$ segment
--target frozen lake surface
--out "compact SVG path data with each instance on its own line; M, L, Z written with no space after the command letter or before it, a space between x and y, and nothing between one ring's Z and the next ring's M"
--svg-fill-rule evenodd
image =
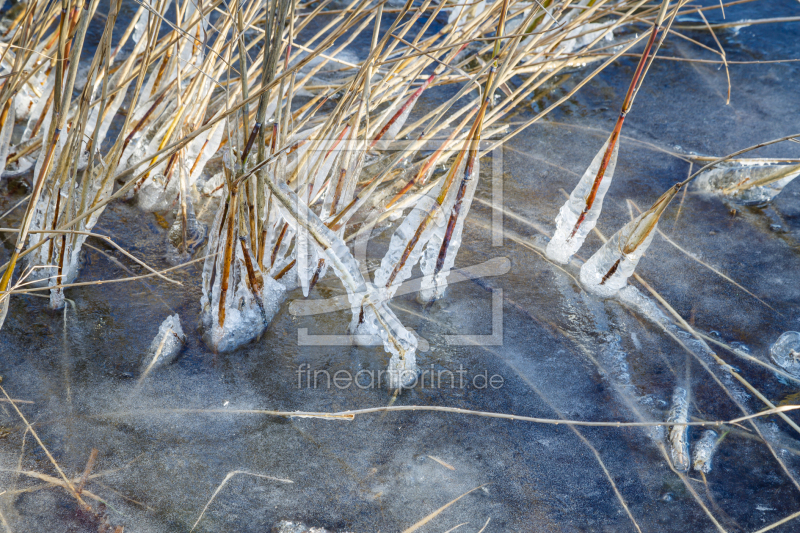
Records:
M10 397L27 401L17 405L68 477L80 478L93 447L100 452L85 490L105 501L110 522L136 532L269 531L285 519L335 531L403 531L473 488L419 531L482 531L756 531L800 510L800 415L768 416L715 429L723 437L704 478L695 469L680 475L670 468L664 428L571 427L438 412L383 412L342 420L272 417L257 410L330 412L393 405L443 406L544 418L595 421L666 421L676 386L688 390L689 420L728 420L776 406L800 404L800 383L770 371L770 347L785 331L800 331L800 179L792 182L768 205L744 206L693 188L671 203L645 256L623 298L603 300L585 292L578 281L579 264L603 244L594 232L571 264L560 267L543 258L558 210L612 128L637 59L628 56L613 65L553 113L486 158L456 268L482 266L483 277L451 284L444 299L425 307L410 293L392 300L393 311L425 341L417 357L420 368L440 377L396 396L363 380L387 367L388 356L381 347L340 346L322 337L342 334L350 309L311 315L299 289L292 291L262 338L232 352L216 355L200 340L200 262L172 273L183 287L152 279L69 289L67 310L53 314L43 298L15 296L0 336L0 377ZM616 173L596 228L607 238L701 164L691 156L722 156L751 145L798 132L800 63L765 61L800 58L800 22L716 29L730 65L731 101L722 64L680 61L689 58L717 61L720 57L676 36L666 39L624 127ZM97 527L79 513L72 497L40 476L59 476L9 402L0 403L0 509L8 531L97 531ZM95 228L150 265L167 269L163 246L170 221L119 201L109 206ZM141 367L163 320L177 313L187 340L177 361L141 376ZM107 244L91 239L79 281L126 277L131 263ZM731 6L708 15L710 23L797 16L797 1L775 0ZM575 82L565 73L524 103L508 122L517 125L570 90ZM388 222L376 229L366 254L376 267L391 238ZM344 295L339 280L328 274L309 295L311 301ZM747 157L800 158L800 145L782 142ZM676 21L676 30L716 50L711 33L680 28L703 23L699 16ZM414 113L430 111L457 90L448 85L426 94ZM19 183L2 182L1 213L28 194ZM651 289L708 340L705 345L679 326ZM329 382L323 373L360 376L358 383ZM687 437L693 448L705 429L692 426ZM798 531L800 520L775 527L776 532ZM6 261L14 241L5 239L0 262ZM214 208L197 205L206 224ZM709 349L758 392L732 375ZM2 223L16 228L19 212Z

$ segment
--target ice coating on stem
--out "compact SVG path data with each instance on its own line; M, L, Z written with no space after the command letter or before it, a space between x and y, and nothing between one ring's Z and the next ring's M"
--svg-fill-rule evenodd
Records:
M149 176L138 192L137 197L137 204L141 210L150 212L161 211L171 208L180 192L178 180L174 177L175 171L173 168L173 175L168 177L161 173Z
M717 433L712 430L706 430L694 446L692 463L693 469L707 474L711 471L712 465L712 458L719 442Z
M437 198L442 190L445 180L438 183L425 195L420 198L392 236L388 249L374 275L374 282L377 287L385 287L387 291L387 297L391 298L403 282L410 277L413 266L419 261L425 249L425 245L435 233L445 231L449 213L446 213L442 206L450 205L455 194L454 186L447 194L442 204L438 203ZM465 163L462 161L455 175L462 175Z
M416 382L416 355L417 339L408 331L386 305L388 300L387 291L366 282L358 263L353 256L342 238L326 226L318 216L291 191L285 183L279 181L274 184L277 190L274 197L281 203L281 208L286 210L289 217L293 218L309 232L309 242L315 246L321 248L336 275L341 281L347 293L353 315L351 326L351 332L358 329L360 324L371 334L378 334L383 341L384 349L392 355L389 366L390 388L401 388Z
M381 150L389 149L390 143L395 141L397 136L406 122L411 112L415 106L421 94L433 80L434 76L432 74L402 105L399 110L395 113L382 125L377 134L371 143L370 148L376 147Z
M28 280L45 280L50 289L50 308L61 309L65 303L64 289L58 285L73 283L77 278L81 265L80 257L82 246L88 236L82 233L49 235L40 233L31 233L30 239L33 243L52 236L51 242L37 248L27 257L26 262L29 268L37 267L31 273ZM31 228L37 230L57 227L60 222L76 217L83 194L82 186L76 185L72 193L72 200L68 202L70 184L66 183L53 195L49 189L44 190L34 212ZM101 174L92 181L86 195L87 203L100 203L109 197L113 188L112 180L106 180L104 186ZM75 229L84 232L91 232L104 209L99 209L81 221ZM58 202L60 211L58 220L54 223L55 207ZM53 196L61 196L59 201ZM70 206L69 213L64 212Z
M615 234L580 268L580 280L586 290L601 297L612 297L627 284L628 278L633 274L636 267L652 241L659 218L670 201L679 190L677 186L667 191L652 207L627 224Z
M154 369L168 365L174 362L185 343L187 338L182 329L179 315L177 314L169 316L163 321L159 328L158 332L152 341L141 366L141 372L145 375Z
M222 140L224 131L223 125L221 122L209 131L202 134L196 139L190 143L188 151L190 155L186 160L189 174L189 186L195 183L201 175L210 158L218 151ZM203 142L199 141L203 138Z
M157 9L159 3L146 0L144 1L150 6L144 10L134 26L134 30L132 36L133 42L137 42L145 35L150 19L154 16L147 12L152 10L152 13L160 13ZM172 3L172 0L167 0L164 5L160 14L163 15L168 11Z
M699 174L695 180L695 187L699 190L727 196L744 205L760 205L769 202L776 196L793 180L800 174L800 165L745 165L723 164Z
M800 377L800 332L789 331L782 334L774 344L770 348L770 354L773 361L788 373L796 377Z
M317 267L318 259L317 249L310 242L310 237L307 230L299 223L296 229L297 233L296 249L295 253L296 261L296 272L301 289L304 297L308 297L309 291L309 285L313 277ZM308 187L303 187L305 193L301 199L308 206ZM301 210L300 213L301 217L309 211Z
M457 19L459 28L465 25L481 14L486 8L486 4L485 0L481 0L474 4L458 4L458 7L444 10L449 12L447 24L453 24Z
M11 98L7 103L5 109L0 110L0 116L3 120L2 127L0 127L0 174L6 167L6 162L8 157L10 146L16 115L16 110L14 104L14 98Z
M439 299L443 296L447 287L447 278L454 264L455 259L462 241L463 227L473 199L479 177L479 160L476 153L473 158L465 168L465 173L454 203L450 210L448 221L443 227L436 226L420 260L420 268L423 274L419 296L420 301L429 302ZM442 248L445 243L447 248Z
M581 267L580 274L581 283L587 291L602 297L612 297L621 289L626 286L628 278L632 275L639 261L652 240L654 233L650 233L642 244L631 252L627 254L622 251L626 236L629 234L636 220L626 225L605 244Z
M167 234L166 241L166 259L168 263L175 265L183 263L189 260L194 252L202 245L205 240L207 232L207 228L202 224L197 221L191 198L187 196L186 201L186 241L184 244L184 222L181 205L176 210L175 215L175 219Z
M670 425L668 438L671 460L676 471L683 472L688 472L690 465L690 459L688 441L688 426L684 425ZM688 420L688 394L685 388L680 387L676 387L673 394L671 408L668 417L668 422L675 424L685 424Z
M32 106L31 115L28 119L26 127L21 138L20 143L23 143L31 139L34 135L33 129L45 112L45 106L49 99L44 95L49 95L53 90L55 82L55 70L48 78L47 83L43 90L43 97L38 99L34 105ZM36 134L40 135L47 130L43 130L43 125L40 126ZM52 106L52 102L50 102L50 106Z
M203 271L203 293L201 299L201 321L204 328L203 340L218 352L230 351L260 336L276 313L284 297L284 287L269 276L263 275L254 258L248 237L240 237L237 230L239 226L237 198L229 196L227 202L222 202L217 212L210 234L208 249L209 255L205 261ZM227 278L223 280L225 265L225 253L229 234L232 238L231 247L231 261ZM227 282L227 289L223 291L223 281ZM229 209L236 210L230 217ZM228 231L230 222L234 226Z
M611 183L616 165L619 146L618 141L614 145L609 162L598 188L592 205L575 231L575 227L586 207L587 199L591 192L594 183L609 145L610 138L596 155L566 202L561 208L556 219L556 230L546 249L546 254L549 259L561 264L566 264L575 253L579 250L588 234L595 226L602 209L604 197Z

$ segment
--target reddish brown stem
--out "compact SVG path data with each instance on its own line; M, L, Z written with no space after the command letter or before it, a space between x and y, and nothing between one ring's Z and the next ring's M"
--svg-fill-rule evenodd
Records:
M570 234L569 239L573 238L593 205L597 195L598 190L606 171L616 144L617 143L624 120L629 111L639 83L639 79L644 69L648 57L660 28L658 24L654 23L651 33L645 48L641 56L625 97L620 114L614 129L611 135L599 169L594 181L590 192L586 199L586 203L582 212L579 216L573 229Z
M461 183L455 200L442 243L435 268L434 275L438 274L443 267L452 235L459 215L466 190L470 180L475 179L473 174L474 170L474 163L477 157L477 153L473 152L470 156L465 170L464 177Z
M271 254L271 263L270 261L271 266L274 265L279 247L285 235L288 228L288 223L284 223L281 231L276 241L276 243Z
M219 306L219 318L218 322L220 327L224 327L225 313L225 304L226 296L229 286L230 273L234 247L235 247L234 236L236 221L236 213L237 191L234 189L230 194L230 198L229 203L231 207L228 211L228 222L224 255Z
M616 261L609 270L603 277L600 283L600 285L604 285L607 280L612 277L618 268L620 263L621 259L617 259Z
M242 164L246 161L249 153L261 128L261 123L256 122L247 141L245 148L242 154Z
M134 137L134 136L142 127L150 116L161 103L168 93L172 85L177 80L173 80L156 100L133 128L125 140L122 147L122 153ZM99 127L101 122L99 119L96 127Z

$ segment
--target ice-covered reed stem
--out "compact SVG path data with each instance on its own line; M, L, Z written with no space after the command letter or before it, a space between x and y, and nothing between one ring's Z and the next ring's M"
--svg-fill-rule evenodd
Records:
M558 263L564 264L579 250L588 234L594 227L602 209L603 200L613 177L619 149L619 138L624 121L632 105L636 94L644 78L645 66L667 11L669 0L663 0L659 14L653 24L649 38L640 58L622 105L621 110L611 135L597 154L566 202L560 210L556 220L556 232L546 248L547 257Z
M718 434L713 430L705 430L701 437L696 443L693 451L692 466L694 470L707 474L711 471L712 465L712 459L719 442Z
M668 422L680 425L670 425L669 430L668 438L670 454L674 469L680 472L687 472L690 467L690 459L688 441L688 426L684 424L688 423L688 415L689 403L687 390L681 387L676 387L672 397L672 403L668 418Z
M633 273L641 258L648 248L653 238L658 221L671 200L680 189L680 185L676 185L663 194L652 207L627 224L610 238L580 269L580 279L583 286L587 291L602 297L612 297L627 284L627 280Z
M762 205L770 201L800 174L800 165L796 164L788 165L725 165L710 169L698 175L695 181L695 185L699 190L712 192L730 197L740 203L747 205Z
M229 351L260 336L266 328L279 308L284 296L284 287L268 276L264 276L255 260L249 236L238 231L243 223L240 219L241 204L238 189L229 186L226 201L221 203L211 229L208 244L208 254L203 269L203 294L201 300L201 320L204 327L204 339L214 350L221 352Z
M187 339L182 328L179 315L177 314L168 316L159 327L157 334L153 339L141 366L142 380L151 370L168 365L174 362Z

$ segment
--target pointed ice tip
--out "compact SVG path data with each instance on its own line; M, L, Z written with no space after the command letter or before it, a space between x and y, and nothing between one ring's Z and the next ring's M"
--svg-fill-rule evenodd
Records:
M668 190L645 212L636 219L635 224L624 243L623 250L623 254L630 254L634 251L644 242L654 229L664 211L674 197L680 189L680 184L677 184Z

